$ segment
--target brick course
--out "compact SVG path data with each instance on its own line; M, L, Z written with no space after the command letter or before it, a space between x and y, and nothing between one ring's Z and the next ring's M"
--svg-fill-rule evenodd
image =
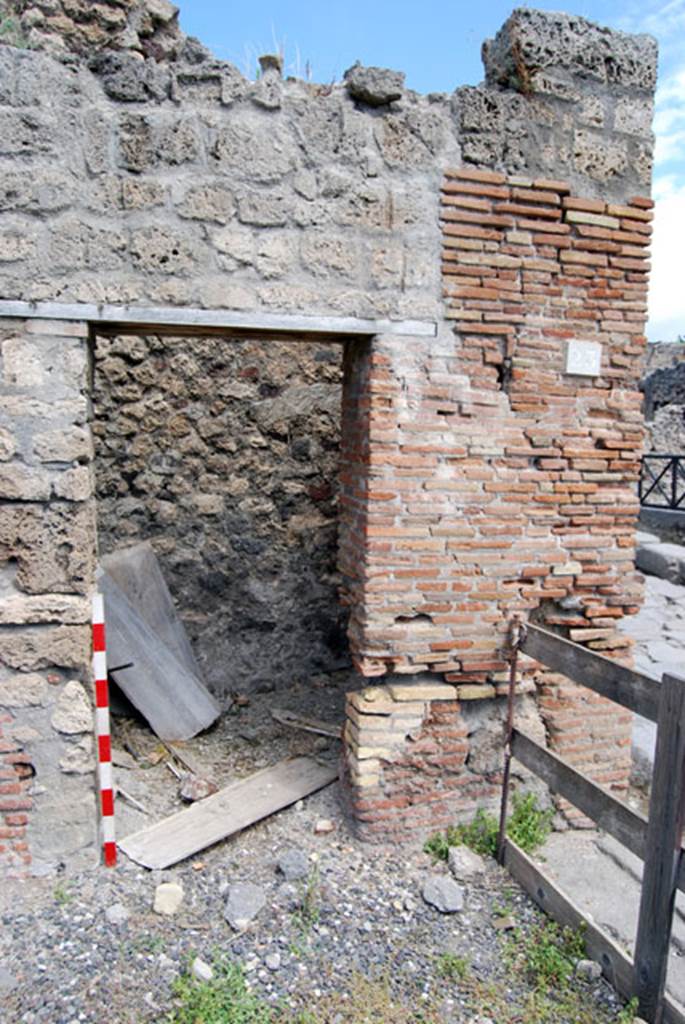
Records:
M505 633L512 613L520 613L619 659L630 658L628 639L616 633L617 621L640 605L641 589L633 564L633 539L638 509L636 488L643 435L638 387L644 350L650 218L647 200L637 199L623 206L572 196L566 182L530 181L460 167L446 173L442 189L444 300L453 331L435 342L379 338L355 362L344 405L369 426L343 481L343 521L349 541L342 552L349 597L357 609L351 639L358 669L364 675L434 673L472 697L493 697L493 680L506 670ZM434 746L410 738L392 747L366 740L380 729L368 712L348 733L353 805L365 833L372 834L392 817L398 829L439 824L492 790L492 779L475 780L464 773L463 734L446 746L436 733L436 704L427 703L421 732ZM561 755L613 789L625 789L630 765L630 714L532 663L524 675L535 676L548 740ZM577 338L602 344L602 366L597 378L565 373L566 342ZM372 788L369 774L355 772L367 747L378 763ZM367 498L365 510L349 522L350 492ZM459 722L459 701L449 703L453 723Z

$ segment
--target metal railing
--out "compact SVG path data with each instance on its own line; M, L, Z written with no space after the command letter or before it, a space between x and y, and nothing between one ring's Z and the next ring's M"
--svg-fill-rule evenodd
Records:
M685 454L654 454L650 453L643 456L639 484L639 497L641 505L646 508L680 510L685 511Z

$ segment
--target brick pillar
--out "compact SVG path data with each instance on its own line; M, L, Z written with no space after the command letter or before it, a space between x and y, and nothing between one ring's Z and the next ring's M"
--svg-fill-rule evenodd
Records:
M456 701L467 686L470 698L493 699L506 671L504 641L509 619L516 612L615 657L629 657L626 638L615 630L618 620L638 607L642 590L634 569L634 533L639 509L636 492L642 431L638 384L645 344L646 278L651 213L649 200L633 198L623 205L573 196L564 181L509 179L498 172L461 168L447 173L443 188L445 317L454 327L432 338L377 337L353 363L348 415L354 406L355 576L352 645L362 675L431 673L439 685L454 685ZM523 674L537 673L541 709L551 746L598 780L621 790L628 783L631 716L567 681L528 664ZM397 748L359 741L361 723L372 738L383 733L381 718L352 703L348 756L352 781L358 781L357 807L362 815L382 814L381 800L398 798ZM374 807L360 795L370 776L359 749L375 748L383 783ZM423 821L410 800L404 817Z
M95 510L92 474L92 444L88 419L88 325L66 322L0 320L2 363L0 382L0 577L3 595L0 599L0 873L22 874L51 868L88 850L95 840L94 762L92 747L93 720L89 693L90 601L95 561Z

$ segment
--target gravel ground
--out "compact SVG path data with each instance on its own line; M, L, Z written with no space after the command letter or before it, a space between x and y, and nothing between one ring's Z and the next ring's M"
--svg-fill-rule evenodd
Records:
M476 982L492 982L512 1001L523 984L504 954L509 935L494 928L494 919L506 910L525 931L538 918L534 907L509 876L490 861L476 881L465 883L463 910L445 915L425 903L420 892L428 875L449 873L446 864L435 865L420 847L389 848L362 844L353 837L335 785L166 872L148 872L121 856L116 870L93 866L76 874L9 882L0 891L0 1021L4 1024L141 1024L161 1022L173 1003L171 985L195 955L210 963L223 956L243 966L250 986L266 999L308 1007L329 993L344 1002L358 978L391 977L393 992L415 1008L438 1002L440 1021L494 1024L489 1017L475 1016L465 992L439 975L440 957L447 953L463 958ZM308 716L341 721L341 697L350 679L325 676L302 694L294 686L282 700L257 694L242 706L236 703L213 730L183 747L218 786L286 757L301 753L336 760L339 742L274 724L269 711L273 703L302 713L304 697ZM135 751L136 765L118 771L119 783L152 812L147 816L118 799L117 826L121 836L180 808L177 780L166 767L167 756L145 724L119 719L115 728L115 746ZM223 916L228 888L237 881L249 881L263 888L266 905L246 931L237 934ZM614 1020L619 1004L612 991L601 981L586 984L585 1002L597 1009L591 1020ZM165 880L182 884L183 902L174 916L164 917L152 911L156 887ZM275 867L280 853L295 847L308 859L308 875L301 881L287 882ZM323 818L333 822L333 831L318 835L315 827Z

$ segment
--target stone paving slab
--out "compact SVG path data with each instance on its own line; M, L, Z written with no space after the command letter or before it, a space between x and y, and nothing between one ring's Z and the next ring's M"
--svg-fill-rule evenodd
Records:
M600 832L576 830L552 834L536 859L560 886L596 923L633 955L639 909L642 862L614 840ZM679 1002L685 1006L685 899L682 894L678 894L667 977L667 991Z

